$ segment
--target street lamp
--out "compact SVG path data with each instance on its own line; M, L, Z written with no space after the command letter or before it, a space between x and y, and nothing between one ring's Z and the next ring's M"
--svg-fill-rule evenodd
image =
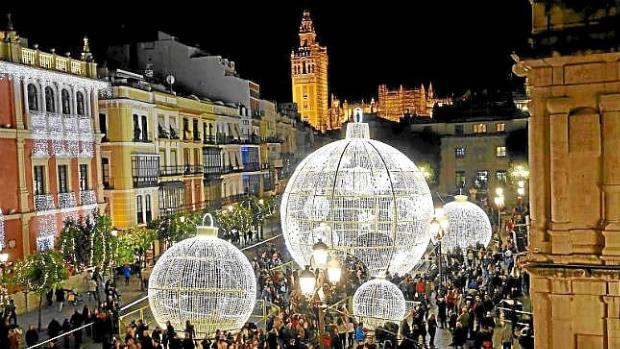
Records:
M316 277L314 273L310 270L310 266L308 264L304 270L300 273L299 280L301 291L304 295L311 296L314 292L316 284Z
M332 258L327 264L327 274L328 278L331 283L335 284L339 283L340 280L342 275L342 269L340 263L337 259L332 257Z
M326 266L328 258L329 253L328 251L328 247L324 242L323 244L322 239L319 239L318 242L313 245L313 258L317 268L322 269Z
M430 224L431 234L431 238L437 247L436 253L437 257L439 274L439 290L442 291L444 282L442 260L443 259L441 250L443 237L445 236L448 226L449 222L444 213L443 208L435 208L435 214Z
M8 261L8 257L9 257L8 253L1 253L0 256L0 263L4 264L5 263Z
M501 211L504 206L505 202L505 199L503 193L503 188L499 187L497 187L495 191L496 195L494 199L494 202L498 212L497 221L498 230L498 234L501 234Z

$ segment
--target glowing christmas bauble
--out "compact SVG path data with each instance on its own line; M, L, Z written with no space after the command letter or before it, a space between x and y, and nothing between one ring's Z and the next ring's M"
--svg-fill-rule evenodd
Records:
M302 266L311 264L312 246L320 239L329 246L330 253L343 261L345 255L352 255L364 263L372 275L384 275L388 264L390 273L402 275L410 271L417 263L426 249L430 236L429 225L433 212L432 198L423 174L409 158L389 145L370 139L368 124L356 122L348 124L346 138L329 144L314 152L301 162L291 177L282 197L281 210L282 226L287 248L297 263Z
M364 326L372 329L382 325L386 322L393 322L399 324L406 317L406 302L402 291L394 284L384 279L379 278L371 280L363 284L358 288L353 297L353 314L358 317L359 321L363 322Z
M166 321L170 321L173 327L180 331L185 328L185 323L188 319L194 324L198 337L214 334L217 329L228 331L239 331L251 316L256 300L256 281L254 271L247 257L231 243L217 238L217 228L202 226L198 226L198 235L175 244L160 257L153 270L149 280L148 294L150 307L157 323L164 328Z
M492 237L492 228L488 216L482 208L471 202L467 201L467 197L463 195L457 195L453 201L445 205L443 209L445 215L448 220L448 226L447 231L442 240L442 251L448 252L458 247L463 250L469 247L475 247L480 244L487 247Z

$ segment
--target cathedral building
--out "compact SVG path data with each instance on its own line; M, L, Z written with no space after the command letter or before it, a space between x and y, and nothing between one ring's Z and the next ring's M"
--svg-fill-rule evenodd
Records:
M328 92L328 56L326 47L320 45L316 39L316 34L309 11L304 11L299 31L299 46L291 54L291 73L293 100L298 106L298 110L304 120L308 121L316 130L325 131L337 127L333 127L330 121L330 116L328 102L329 97Z
M400 85L398 89L389 89L387 85L383 84L378 86L378 116L389 120L398 122L403 116L408 115L425 116L432 117L432 111L436 101L432 85L430 82L427 90L422 83L419 88L406 88Z

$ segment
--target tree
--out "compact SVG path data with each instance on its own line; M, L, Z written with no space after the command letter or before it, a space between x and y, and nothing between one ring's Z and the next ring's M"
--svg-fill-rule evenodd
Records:
M77 271L81 270L86 267L98 267L104 270L109 266L112 261L113 255L113 245L112 226L110 217L95 212L92 219L82 217L78 220L71 217L67 218L63 229L60 234L59 247L62 252L63 259Z
M42 300L45 294L55 289L61 288L63 283L68 277L68 272L61 253L54 251L46 251L37 253L29 256L24 260L17 262L12 278L11 283L16 286L20 287L26 295L31 292L33 292L39 295L38 320L38 329L41 330L41 320Z

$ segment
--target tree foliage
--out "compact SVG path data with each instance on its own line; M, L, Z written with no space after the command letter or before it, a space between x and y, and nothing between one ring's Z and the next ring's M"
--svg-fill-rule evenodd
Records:
M63 259L77 270L81 270L86 267L96 266L102 268L108 267L112 260L113 241L111 220L109 216L99 214L99 212L95 212L92 219L81 217L77 220L71 217L67 218L59 239L59 248L62 253Z
M46 251L33 254L21 261L17 262L12 275L11 283L16 286L20 287L25 292L34 292L42 296L49 291L61 287L63 282L68 278L68 274L66 266L64 262L62 254L56 251Z

